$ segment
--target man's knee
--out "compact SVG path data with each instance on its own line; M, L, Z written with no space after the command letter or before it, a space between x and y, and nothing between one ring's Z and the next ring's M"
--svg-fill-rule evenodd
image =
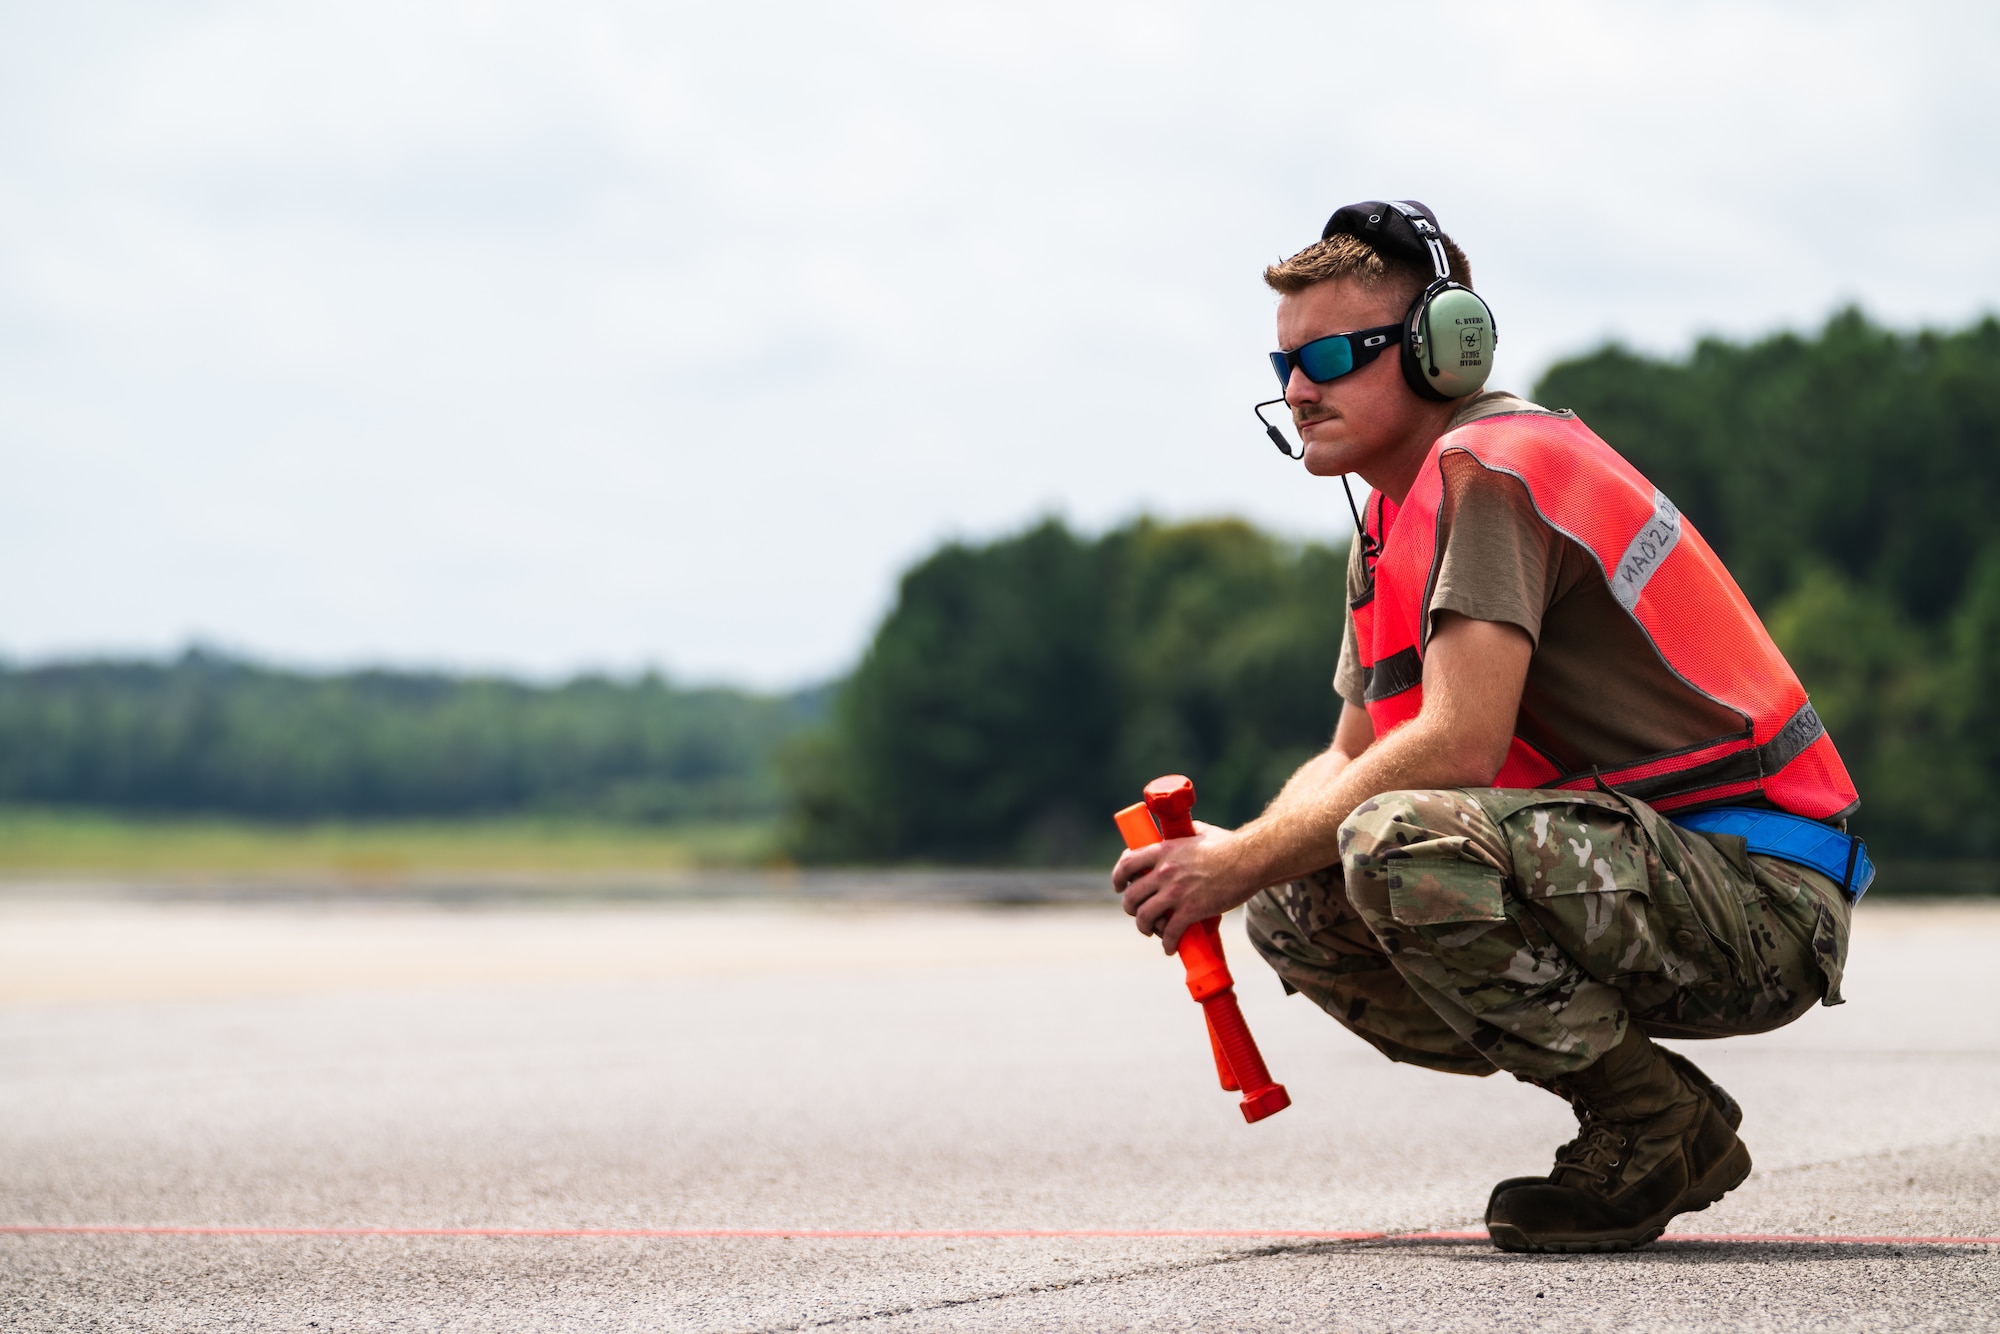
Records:
M1472 1047L1413 991L1390 961L1371 929L1349 906L1338 866L1257 893L1245 906L1245 927L1252 944L1277 974L1288 993L1300 993L1390 1058L1448 1072L1481 1075L1492 1072L1493 1064Z
M1378 934L1394 925L1432 925L1475 920L1498 920L1504 916L1503 889L1512 860L1503 833L1480 804L1461 789L1389 791L1360 804L1339 829L1344 877L1350 902Z

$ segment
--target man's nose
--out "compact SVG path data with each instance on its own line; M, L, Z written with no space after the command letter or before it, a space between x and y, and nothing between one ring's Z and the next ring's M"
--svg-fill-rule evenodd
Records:
M1307 377L1301 368L1296 366L1291 367L1290 375L1285 385L1284 398L1288 405L1295 408L1304 403L1317 403L1320 398L1320 387Z

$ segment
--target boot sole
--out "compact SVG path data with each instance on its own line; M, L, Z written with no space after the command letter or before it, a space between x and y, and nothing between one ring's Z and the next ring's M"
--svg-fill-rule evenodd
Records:
M1628 1251L1656 1240L1674 1215L1705 1210L1747 1179L1753 1163L1746 1145L1739 1139L1731 1151L1700 1181L1690 1186L1664 1216L1634 1227L1603 1232L1531 1237L1518 1227L1507 1223L1489 1224L1489 1236L1496 1248L1510 1252L1600 1253Z

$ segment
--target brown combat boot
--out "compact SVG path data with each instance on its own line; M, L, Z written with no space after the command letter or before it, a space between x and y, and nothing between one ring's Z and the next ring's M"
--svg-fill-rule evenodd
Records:
M1675 1051L1659 1047L1660 1053L1692 1087L1712 1099L1731 1131L1740 1128L1743 1113L1739 1103L1690 1060ZM1545 1089L1570 1102L1579 1123L1579 1134L1587 1118L1583 1109L1576 1103L1573 1092L1563 1080L1532 1077L1516 1072L1514 1078ZM1551 1177L1545 1175L1513 1177L1501 1180L1491 1189L1484 1220L1491 1224L1494 1204L1503 1192L1523 1186L1547 1184ZM1557 1151L1558 1160L1575 1146L1573 1141Z
M1579 1112L1578 1136L1559 1151L1550 1177L1497 1191L1488 1208L1488 1232L1497 1246L1507 1251L1613 1251L1645 1244L1658 1237L1674 1215L1705 1208L1747 1178L1751 1158L1723 1111L1726 1099L1708 1080L1685 1077L1692 1064L1672 1058L1632 1025L1623 1041L1594 1065L1558 1080Z

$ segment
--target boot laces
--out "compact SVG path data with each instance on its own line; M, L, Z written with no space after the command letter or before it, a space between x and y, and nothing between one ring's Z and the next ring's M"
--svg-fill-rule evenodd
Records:
M1606 1121L1591 1111L1580 1115L1579 1134L1556 1151L1555 1170L1574 1169L1601 1182L1609 1181L1610 1170L1619 1166L1631 1140L1626 1128Z

